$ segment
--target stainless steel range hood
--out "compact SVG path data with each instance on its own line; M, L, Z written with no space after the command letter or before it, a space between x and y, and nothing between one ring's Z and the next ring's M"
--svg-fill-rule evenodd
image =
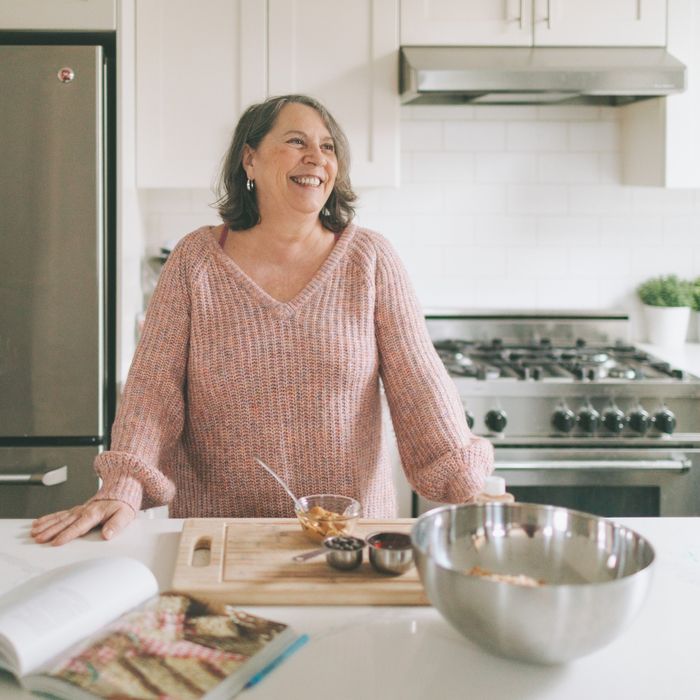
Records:
M460 47L404 46L400 54L400 89L402 104L592 104L619 105L643 99L682 92L686 85L686 67L663 48L633 47Z

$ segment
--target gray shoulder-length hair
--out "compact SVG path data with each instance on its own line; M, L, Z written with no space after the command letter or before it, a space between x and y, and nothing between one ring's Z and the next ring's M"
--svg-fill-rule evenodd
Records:
M312 97L295 94L273 97L247 108L237 124L230 147L225 155L219 179L216 206L222 219L231 230L246 230L261 222L255 190L249 192L246 186L247 176L242 163L245 144L255 150L264 137L273 127L278 114L286 104L299 103L315 109L323 120L333 140L338 167L334 187L319 216L322 224L325 228L336 233L342 231L353 219L355 211L351 203L358 199L351 186L349 174L350 160L348 141L340 126L324 106Z

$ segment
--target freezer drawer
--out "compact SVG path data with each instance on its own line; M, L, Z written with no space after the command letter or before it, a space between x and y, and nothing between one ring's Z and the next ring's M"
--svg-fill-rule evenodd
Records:
M79 504L91 497L97 490L98 480L93 468L93 462L100 449L94 446L84 447L0 447L0 518L32 518Z

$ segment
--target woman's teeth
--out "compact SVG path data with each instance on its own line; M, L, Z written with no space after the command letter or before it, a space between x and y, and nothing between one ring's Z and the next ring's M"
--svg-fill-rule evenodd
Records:
M320 178L312 176L310 177L305 176L303 177L293 177L291 178L295 183L307 186L320 186L321 182Z

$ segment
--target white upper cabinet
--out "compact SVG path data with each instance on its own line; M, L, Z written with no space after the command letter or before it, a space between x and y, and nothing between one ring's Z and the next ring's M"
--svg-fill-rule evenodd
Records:
M533 43L538 46L666 46L666 0L581 0L534 0Z
M397 185L398 176L399 136L398 57L398 0L219 0L137 0L136 12L137 132L137 183L139 187L211 188L237 121L246 106L272 95L297 92L311 94L327 106L347 133L351 147L353 184L358 186Z
M199 0L195 3L185 0L138 0L136 7L136 110L137 186L142 187L210 188L216 180L221 160L229 144L237 119L248 104L266 98L266 5L256 0Z
M401 45L492 45L529 46L532 40L532 0L401 0Z
M668 51L687 66L688 84L685 92L660 99L643 100L620 108L623 140L623 183L631 185L642 185L673 188L700 188L700 128L700 84L696 77L700 74L700 7L697 0L668 0Z
M398 22L398 0L269 0L269 91L271 95L294 93L308 94L320 100L332 113L347 135L351 152L351 179L355 186L398 185L399 172Z
M107 31L116 29L116 0L0 0L0 30L16 30Z
M666 42L666 0L405 0L401 0L401 44L406 45L576 46L664 46Z

